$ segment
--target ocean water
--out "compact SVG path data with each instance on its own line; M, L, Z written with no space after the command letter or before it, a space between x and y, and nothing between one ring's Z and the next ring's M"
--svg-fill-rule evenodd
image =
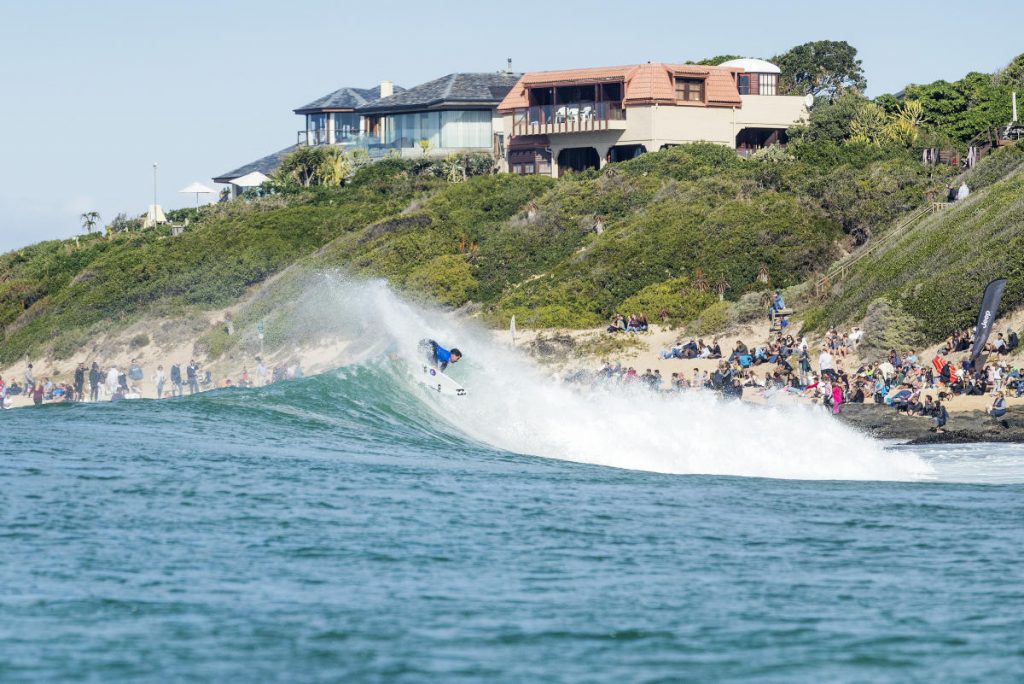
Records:
M0 681L397 682L953 681L1024 681L1024 448L1016 446L885 447L808 408L730 404L702 395L664 397L572 388L549 381L481 333L401 303L378 285L366 292L378 317L373 335L359 328L364 354L333 373L252 390L221 390L182 400L48 406L0 413ZM457 337L467 359L450 371L471 394L447 400L420 387L408 373L410 332L424 330L445 340Z

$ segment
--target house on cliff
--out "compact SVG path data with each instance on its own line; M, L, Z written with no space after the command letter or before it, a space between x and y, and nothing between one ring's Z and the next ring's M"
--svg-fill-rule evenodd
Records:
M490 152L500 159L505 151L501 148L503 119L496 108L520 78L519 74L498 72L494 73L453 73L406 90L385 80L377 89L342 88L292 111L304 117L305 127L298 131L296 144L215 177L214 182L227 184L253 170L269 175L279 166L284 156L303 145L338 145L348 149L364 148L372 158L379 158L392 151L406 157L423 155L423 140L430 154L443 155L453 152Z
M779 67L761 59L738 59L715 66L650 63L635 65L526 73L497 108L504 118L503 130L508 133L506 167L511 173L559 176L567 170L580 171L679 144L702 141L731 146L744 156L765 146L785 142L785 130L806 117L809 104L804 97L778 96Z

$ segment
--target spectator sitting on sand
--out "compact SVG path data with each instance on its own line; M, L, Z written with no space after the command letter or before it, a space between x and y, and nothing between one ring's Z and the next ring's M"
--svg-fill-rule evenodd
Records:
M996 393L994 401L987 411L993 418L1002 418L1007 412L1005 397L1003 392L1001 391Z
M740 356L749 355L749 351L746 345L741 340L737 340L736 345L727 360L729 364L738 359Z

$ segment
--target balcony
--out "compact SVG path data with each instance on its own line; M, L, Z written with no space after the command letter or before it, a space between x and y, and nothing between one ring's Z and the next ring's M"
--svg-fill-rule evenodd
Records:
M586 132L606 130L623 130L626 126L626 110L622 108L622 101L581 101L575 102L533 106L513 110L513 125L511 134L515 136Z
M300 130L297 135L297 144L309 146L332 144L342 146L347 149L361 148L367 150L372 157L381 156L391 149L399 147L397 143L385 143L379 136L355 131L335 131L332 141L326 130Z

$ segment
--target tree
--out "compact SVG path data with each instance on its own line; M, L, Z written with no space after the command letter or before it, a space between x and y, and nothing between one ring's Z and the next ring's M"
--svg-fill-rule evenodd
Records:
M96 226L100 219L100 214L94 210L81 214L80 219L82 223L82 227L89 233L91 234L93 228Z
M857 50L845 41L814 41L797 46L771 60L781 69L779 89L782 94L823 96L831 100L846 92L862 92L866 89L867 83L860 60L856 58Z
M275 180L284 184L296 183L303 187L308 187L321 181L319 173L325 160L325 148L318 146L309 146L303 145L284 157L280 166L275 173Z
M332 146L324 149L322 156L323 158L317 173L322 184L330 186L341 186L351 174L354 166L347 154L341 148Z
M956 82L937 81L926 85L909 85L904 90L904 100L916 100L921 102L923 118L940 131L961 142L969 142L977 135L993 127L1006 124L1011 118L1011 88L994 84L992 75L973 72Z
M727 61L743 58L739 55L719 55L710 58L706 58L695 62L689 60L686 64L691 64L707 66L718 66Z
M1019 90L1024 90L1024 54L1021 54L1012 60L1006 67L996 74L995 79L997 84ZM1019 93L1019 95L1024 95L1024 93Z

